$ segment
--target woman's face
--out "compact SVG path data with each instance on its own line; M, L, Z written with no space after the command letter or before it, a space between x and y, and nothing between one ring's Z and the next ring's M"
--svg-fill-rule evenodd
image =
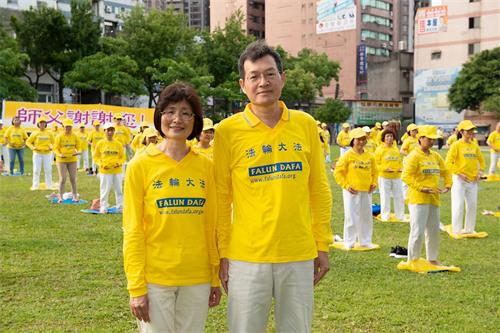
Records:
M415 129L410 131L410 135L413 137L417 137L416 136L418 133L418 129Z
M200 142L205 143L203 144L207 144L209 143L213 140L214 136L214 131L213 129L209 129L209 130L202 131L200 135Z
M151 143L156 144L157 142L157 137L155 136L151 137L146 138L146 146L150 144Z
M65 131L66 134L70 134L72 131L72 126L66 126L64 127Z
M46 128L47 124L45 121L41 121L39 124L39 128L42 130L44 130Z
M431 139L427 137L421 137L419 140L421 148L424 150L428 150L429 149L433 146L434 142L434 139Z
M162 112L161 123L161 130L167 139L176 140L186 140L188 136L192 133L194 124L194 114L190 105L187 101L183 100L175 103L168 104Z
M13 120L13 125L16 127L20 126L21 122L19 117L14 117Z
M469 129L471 130L462 130L462 136L468 140L472 140L474 137L474 129Z
M356 137L353 141L353 148L358 149L358 150L363 148L366 144L367 141L366 136L365 137L357 138Z
M390 146L392 145L394 141L394 137L392 133L386 133L384 139L386 144Z

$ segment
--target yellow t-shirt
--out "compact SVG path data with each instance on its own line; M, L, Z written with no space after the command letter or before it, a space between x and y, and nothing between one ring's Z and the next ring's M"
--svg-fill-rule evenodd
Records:
M349 131L346 133L345 131L341 130L337 136L337 144L342 147L349 147L350 144Z
M80 152L87 151L88 149L88 134L85 132L82 133L81 131L75 131L75 135L79 138L80 142Z
M131 141L131 131L127 126L123 125L117 126L119 125L115 125L115 129L114 138L121 142L122 142L123 145L129 144Z
M359 154L352 149L349 149L338 161L335 166L334 174L335 180L343 189L348 189L349 186L358 191L367 192L369 191L371 185L376 185L378 175L374 155L365 151L361 154Z
M404 142L403 143L401 149L401 151L406 153L406 155L409 155L415 148L419 147L418 139L411 136L408 136Z
M192 149L200 154L205 156L209 158L211 160L213 160L213 146L211 145L207 148L202 148L197 144L193 146L192 145Z
M278 102L283 114L274 128L269 128L251 111L252 105L248 104L244 111L222 121L215 132L214 155L218 200L218 244L221 257L237 260L260 263L275 263L308 260L317 257L318 251L327 251L332 238L330 221L331 209L331 197L330 188L327 180L323 154L315 120L305 112L289 110L283 102Z
M424 193L420 191L425 187L436 190L439 188L440 177L444 177L444 187L451 187L452 182L450 173L446 167L444 161L437 152L430 150L428 154L424 153L420 148L413 150L405 160L402 175L402 179L408 186L408 204L431 204L435 206L440 206L440 197L439 193Z
M8 148L17 149L19 149L23 147L28 137L26 131L22 128L21 127L17 128L14 126L10 126L5 132L4 137L8 144L7 143Z
M446 142L447 145L450 146L455 142L457 141L457 135L455 134L453 134L449 136Z
M466 176L469 181L475 181L480 170L484 170L485 166L485 161L478 145L474 142L468 143L461 139L452 144L447 154L445 163L447 168L454 174L462 174Z
M408 132L405 132L401 137L401 142L403 142L409 137Z
M323 129L322 131L324 139L325 139L327 145L329 146L330 142L330 138L331 136L329 131L327 130L329 129Z
M55 139L54 147L54 151L56 158L56 162L64 163L73 162L77 162L77 156L75 155L80 149L80 139L72 132L69 136L64 132L58 135Z
M500 152L500 133L496 131L493 131L488 137L487 142L490 146L491 147L490 152Z
M4 128L3 126L0 130L0 145L5 145L6 141L5 137L4 137L6 130L5 126Z
M402 161L402 157L398 148L396 144L393 143L392 147L387 147L384 142L377 149L375 153L375 159L380 178L381 177L389 179L394 179L401 178L401 174L403 166ZM390 169L393 172L386 171Z
M105 138L105 133L102 131L101 130L97 131L95 129L90 132L87 139L88 141L91 145L91 149L93 150L97 143L101 140Z
M125 160L123 145L117 140L113 138L110 142L108 139L100 140L96 145L93 151L92 159L93 159L99 167L99 172L103 174L120 174L122 171L122 166Z
M43 130L37 130L31 133L29 137L26 142L26 145L33 151L40 154L47 154L51 153L53 147L54 141L55 141L51 131L45 129Z
M169 286L183 286L208 283L218 287L219 281L217 276L219 259L216 247L215 230L217 216L216 209L216 194L213 163L205 157L191 151L178 163L164 154L154 145L149 145L144 153L133 158L127 166L124 194L123 228L124 236L123 245L124 265L130 296L137 297L147 293L146 284L151 283Z

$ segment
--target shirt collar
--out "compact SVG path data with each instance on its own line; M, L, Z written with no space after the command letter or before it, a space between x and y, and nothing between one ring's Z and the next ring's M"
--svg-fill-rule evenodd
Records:
M158 155L163 154L158 148L157 145L156 145L151 144L147 146L145 152L150 156L154 156ZM190 147L187 155L189 154L193 154L198 155L198 152L197 152Z
M244 111L243 112L243 117L248 124L249 126L254 127L258 125L261 121L251 110L252 103L248 103L250 104L247 104ZM281 120L285 121L289 121L290 119L290 112L284 102L280 101L278 101L279 108L283 111L282 112Z

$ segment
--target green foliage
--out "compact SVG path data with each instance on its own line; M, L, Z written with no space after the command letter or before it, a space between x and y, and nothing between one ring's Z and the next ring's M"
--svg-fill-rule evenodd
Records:
M70 21L71 37L70 45L74 61L76 61L90 55L97 53L100 49L99 41L101 36L100 22L93 13L91 2L86 0L71 0L71 21Z
M292 103L296 103L299 106L304 103L309 104L313 103L316 95L315 78L314 74L307 72L301 67L297 67L289 70L285 72L286 78L286 82L282 91L281 99L291 106Z
M322 96L322 88L330 85L332 79L338 80L338 75L340 68L340 64L335 61L329 60L327 55L324 53L320 54L310 49L303 49L298 54L298 56L295 61L297 67L303 68L306 71L313 74L315 78L315 86L319 95Z
M38 93L25 81L19 78L24 72L29 61L28 54L20 53L15 39L9 36L1 24L0 25L0 100L4 99L20 101L35 101Z
M500 113L500 94L498 95L491 96L484 101L481 106L481 109L484 111L491 112L495 112Z
M457 78L450 88L448 96L451 107L458 112L467 109L478 111L482 111L480 107L481 103L492 97L500 96L500 48L494 48L496 49L486 50L474 56L464 65Z
M113 94L134 95L138 95L144 92L141 80L137 78L138 65L133 60L126 56L114 55L107 55L100 52L84 58L75 63L72 70L66 74L65 83L68 87L81 90L100 90Z
M351 111L342 101L330 98L325 98L325 104L314 109L313 114L316 119L322 122L329 123L329 124L345 122L349 117L351 115Z

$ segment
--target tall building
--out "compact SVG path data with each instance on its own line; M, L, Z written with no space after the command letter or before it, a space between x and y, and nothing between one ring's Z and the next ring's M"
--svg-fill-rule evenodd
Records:
M244 16L245 20L242 27L248 34L253 35L258 38L266 38L266 5L265 0L212 0L210 4L210 31L214 31L218 27L223 27L227 19L235 12L239 10ZM268 1L268 4L272 4L275 1Z
M478 52L500 46L500 1L476 0L443 0L439 1L432 1L432 7L419 8L416 16L415 35L415 85L414 89L416 109L416 123L432 123L450 129L465 117L474 121L481 125L480 131L486 131L488 126L494 124L496 118L492 115L485 115L481 116L472 112L458 113L449 109L447 96L449 88L457 77L462 65Z
M210 26L210 0L142 0L142 2L146 8L152 8L160 10L164 10L170 8L179 13L185 14L188 18L190 26L200 29L208 29Z

